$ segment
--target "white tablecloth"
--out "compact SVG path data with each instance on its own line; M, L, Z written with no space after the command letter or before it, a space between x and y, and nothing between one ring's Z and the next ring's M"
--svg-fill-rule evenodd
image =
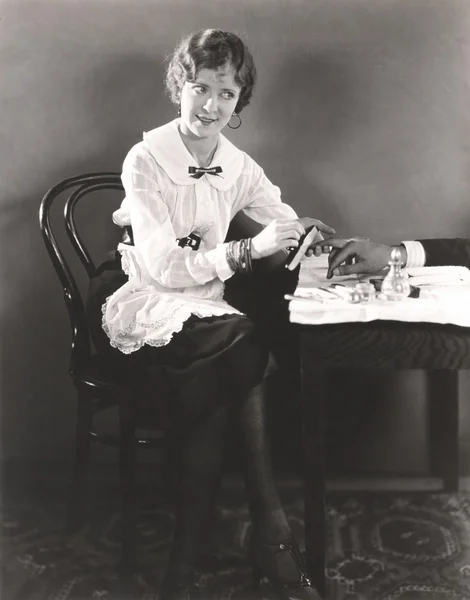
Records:
M375 299L366 303L354 304L332 298L321 303L310 299L297 298L289 302L290 318L291 322L303 324L322 324L348 322L366 322L376 320L393 320L409 322L428 322L444 324L453 324L470 328L470 285L464 272L464 276L456 277L455 284L443 285L420 285L420 298L409 298L399 301L391 301ZM313 287L327 286L334 282L354 285L359 279L367 281L368 277L335 277L331 280L326 280L327 262L327 255L305 259L302 263L296 295L301 295ZM451 267L448 271L462 275L463 272ZM436 275L436 270L430 267L429 272L432 276ZM422 268L419 273L420 277L427 274ZM413 276L409 280L413 285Z

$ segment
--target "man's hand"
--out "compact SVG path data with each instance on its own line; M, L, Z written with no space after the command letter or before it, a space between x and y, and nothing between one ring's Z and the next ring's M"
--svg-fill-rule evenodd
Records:
M357 238L330 238L315 243L316 246L322 247L328 245L331 249L329 256L329 266L326 278L331 279L333 275L368 274L375 273L387 267L393 247L381 244L375 243L366 238ZM402 261L405 265L407 260L406 249L402 246L397 246L401 253L402 257Z
M329 235L333 235L335 232L335 230L321 221L308 217L302 217L297 220L303 225L305 230L312 226L316 227L318 231L318 234L314 243L312 243L305 253L308 258L314 254L319 257L323 252L328 252L328 246L317 245L319 241L323 240L322 232Z

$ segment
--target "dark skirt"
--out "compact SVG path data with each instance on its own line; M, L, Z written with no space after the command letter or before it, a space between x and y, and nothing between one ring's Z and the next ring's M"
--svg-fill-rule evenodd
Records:
M166 408L171 419L175 413L180 419L192 421L226 403L232 404L241 400L249 389L257 385L278 368L296 368L296 345L292 330L289 326L287 306L283 294L293 292L297 283L297 274L281 268L269 273L260 273L247 276L235 275L226 282L225 300L246 315L229 314L218 317L200 318L192 315L166 346L154 347L146 345L131 354L124 354L111 346L102 326L102 306L107 298L128 279L122 270L119 252L112 252L98 268L95 277L91 280L87 304L87 312L92 339L97 352L108 357L121 371L142 375L143 380L155 383L155 390L165 379L171 392ZM151 405L158 397L158 391L153 399L147 394L140 401L143 405L138 412L151 413Z

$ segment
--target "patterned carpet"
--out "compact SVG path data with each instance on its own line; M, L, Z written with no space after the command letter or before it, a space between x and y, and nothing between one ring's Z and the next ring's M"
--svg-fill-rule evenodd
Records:
M470 495L389 495L367 494L356 495L336 493L328 497L328 598L334 600L470 600ZM119 511L115 492L97 491L87 524L73 539L66 539L63 533L65 506L63 491L43 491L4 494L2 515L0 596L2 600L114 600L119 596L114 568L119 552ZM246 551L251 528L242 490L225 487L221 495L215 526L206 544L201 560L199 577L206 600L254 600ZM172 535L173 517L170 509L154 490L144 489L140 495L138 572L134 580L134 588L125 599L155 600ZM303 511L301 485L289 483L279 488L297 539L303 542Z

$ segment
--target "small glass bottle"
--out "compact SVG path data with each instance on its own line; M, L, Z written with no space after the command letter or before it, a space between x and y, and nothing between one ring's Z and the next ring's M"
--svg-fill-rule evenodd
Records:
M360 295L361 302L370 302L375 299L376 295L375 289L373 285L367 281L361 281L355 285L355 289Z
M410 293L410 285L403 273L402 268L401 252L396 248L394 248L391 253L390 261L388 263L390 267L389 271L383 280L381 288L381 294L388 300L400 300L407 297Z

